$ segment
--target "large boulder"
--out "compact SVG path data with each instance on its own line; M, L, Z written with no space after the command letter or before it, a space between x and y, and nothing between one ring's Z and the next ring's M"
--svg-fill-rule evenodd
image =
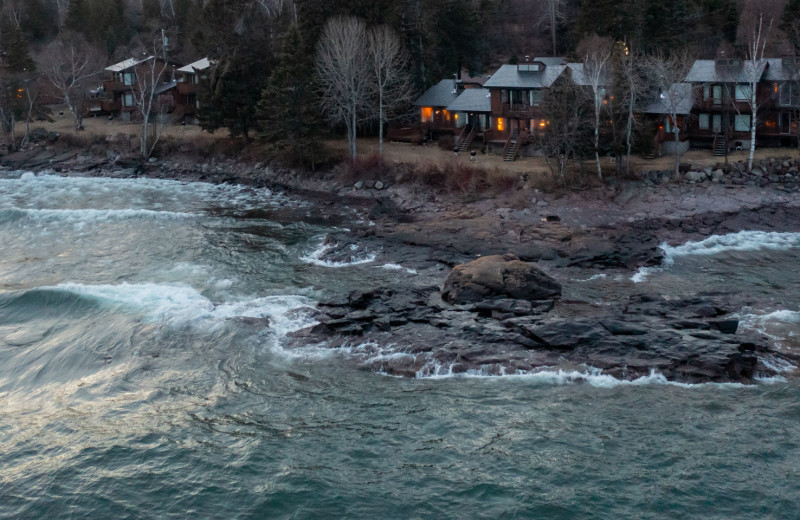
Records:
M522 261L516 255L507 254L481 257L471 262L455 266L446 280L441 297L447 302L453 304L474 303L485 299L497 297L530 300L543 300L559 296L561 292L560 284L531 263Z

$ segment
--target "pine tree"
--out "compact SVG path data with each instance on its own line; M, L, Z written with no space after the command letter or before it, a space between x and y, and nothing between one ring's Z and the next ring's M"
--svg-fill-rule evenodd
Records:
M29 53L27 41L20 27L15 24L6 24L7 28L3 31L4 39L3 45L6 51L6 68L11 72L30 72L35 70L35 64Z
M269 144L272 149L282 154L285 158L296 164L300 164L314 168L319 159L319 149L316 144L318 130L323 124L317 108L312 68L303 55L305 44L297 25L292 25L285 36L277 64L273 71L267 86L263 91L258 106L258 115L260 128L259 139Z

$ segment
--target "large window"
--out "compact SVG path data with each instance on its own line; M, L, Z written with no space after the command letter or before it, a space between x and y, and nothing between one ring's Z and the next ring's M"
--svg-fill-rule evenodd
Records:
M744 114L736 114L734 120L734 131L741 132L750 131L750 115Z
M126 93L123 98L123 105L127 107L131 107L134 106L134 97L132 93Z
M529 91L530 99L530 105L537 105L541 103L542 99L542 91L538 89L537 90L533 90Z
M123 73L123 84L126 86L132 86L133 84L133 73L131 72L125 72L127 73Z
M785 106L790 106L792 97L792 84L787 82L779 83L779 104Z
M421 120L423 123L432 121L433 111L432 107L422 107L421 112Z
M736 101L749 101L751 93L751 85L747 84L737 84L735 87L735 97Z
M699 114L698 119L698 128L701 130L709 130L710 126L710 118L709 114Z

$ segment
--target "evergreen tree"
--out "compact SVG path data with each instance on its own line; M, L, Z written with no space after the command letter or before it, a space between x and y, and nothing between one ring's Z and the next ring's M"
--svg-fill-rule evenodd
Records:
M29 53L27 41L20 27L15 24L7 22L5 30L3 32L3 45L6 51L6 58L5 62L7 70L11 72L29 72L35 70L35 64Z
M313 78L313 70L303 55L305 45L299 29L296 25L292 25L285 36L278 62L262 95L258 107L258 116L260 129L259 138L270 145L273 150L281 154L289 161L314 168L319 160L319 148L317 144L317 134L323 123L317 108L317 100Z
M800 50L800 0L788 0L783 11L780 22L780 26L796 53Z
M83 33L86 25L88 13L86 7L85 0L70 0L64 25L66 29L69 29L78 33Z

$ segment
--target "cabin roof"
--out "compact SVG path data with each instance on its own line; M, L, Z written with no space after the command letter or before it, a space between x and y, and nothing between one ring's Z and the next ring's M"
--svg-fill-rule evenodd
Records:
M490 90L485 88L471 88L463 91L447 108L448 111L457 112L482 112L491 113L491 107Z
M120 72L126 70L135 66L139 64L154 58L154 56L149 56L145 58L137 60L136 58L130 58L105 68L106 71L113 72Z
M484 87L491 88L520 88L537 89L546 88L552 85L565 69L566 65L547 65L545 62L545 69L539 72L520 72L515 64L509 64L501 66L490 79L485 82ZM532 62L542 61L544 59L536 58Z
M685 79L685 81L693 83L748 83L754 77L761 78L764 74L765 70L770 66L769 60L762 60L756 64L756 69L754 70L752 61L746 60L742 61L738 66L717 67L716 60L695 60L695 61Z
M209 59L205 57L176 70L179 72L186 73L195 73L198 71L204 70L210 67L211 63Z
M454 79L444 79L427 90L414 102L414 106L448 107L458 96Z
M694 92L691 83L675 83L670 88L666 94L659 94L655 101L651 102L644 110L645 113L654 114L672 114L671 100L676 101L676 107L675 114L689 114L694 104Z
M164 82L157 84L153 92L157 95L161 94L177 86L177 82L175 80L167 82Z
M786 64L783 58L769 58L768 60L769 65L763 78L768 81L796 81L800 80L800 66L793 66L790 64Z

